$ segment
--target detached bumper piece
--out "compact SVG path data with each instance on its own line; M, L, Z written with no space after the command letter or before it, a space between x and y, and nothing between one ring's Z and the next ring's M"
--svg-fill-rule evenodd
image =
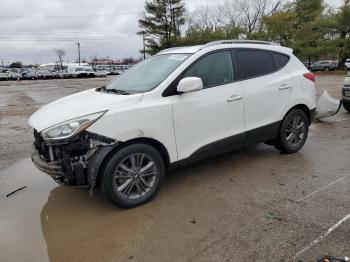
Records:
M340 110L342 105L342 101L340 100L335 99L330 96L326 90L325 90L323 94L317 103L317 106L315 118L319 120L321 119L330 117L336 115Z

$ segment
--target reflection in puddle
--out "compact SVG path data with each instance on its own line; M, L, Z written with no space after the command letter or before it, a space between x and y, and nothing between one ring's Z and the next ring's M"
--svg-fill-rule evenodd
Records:
M24 257L28 261L103 261L113 256L136 230L150 217L147 205L133 210L123 210L116 208L107 201L97 192L94 197L90 197L87 192L73 189L57 185L53 180L34 168L28 158L19 162L4 172L5 179L0 185L0 252L2 261L23 261ZM8 198L3 196L21 186L28 186L25 190L19 192Z

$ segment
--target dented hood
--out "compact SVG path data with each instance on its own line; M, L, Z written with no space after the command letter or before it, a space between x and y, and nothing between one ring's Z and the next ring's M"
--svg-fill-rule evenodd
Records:
M31 126L39 132L43 130L59 123L90 114L106 110L116 109L117 108L122 107L139 102L142 98L143 94L123 95L97 92L94 88L86 91L80 92L57 100L41 108L32 115L28 121Z

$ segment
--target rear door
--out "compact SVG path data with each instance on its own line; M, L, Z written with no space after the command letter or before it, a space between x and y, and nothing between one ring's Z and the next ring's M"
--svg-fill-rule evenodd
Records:
M239 74L245 98L245 127L247 131L247 139L254 139L255 136L269 136L268 132L274 132L273 128L277 128L279 124L278 122L283 118L283 114L288 103L293 85L293 79L289 73L283 68L289 61L289 56L283 54L257 49L239 49L235 51ZM257 143L259 139L266 139L263 137L256 137ZM255 130L257 133L251 132ZM253 137L249 137L251 134Z

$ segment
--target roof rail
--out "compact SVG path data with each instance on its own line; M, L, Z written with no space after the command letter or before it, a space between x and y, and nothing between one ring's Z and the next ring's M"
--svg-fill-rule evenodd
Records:
M280 44L273 42L264 41L256 40L221 40L217 41L211 42L202 46L201 49L203 49L214 46L224 44L256 44L269 45L280 46Z
M172 47L170 48L164 49L158 52L157 55L159 55L167 52L176 50L182 48L180 47Z

